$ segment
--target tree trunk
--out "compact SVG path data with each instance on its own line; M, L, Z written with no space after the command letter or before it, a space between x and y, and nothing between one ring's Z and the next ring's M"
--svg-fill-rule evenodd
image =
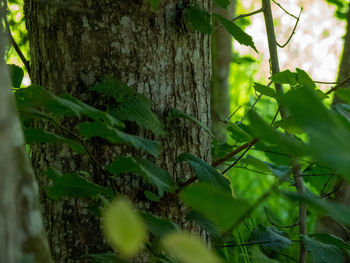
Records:
M212 129L215 136L222 142L226 142L227 138L226 131L226 124L222 121L229 117L230 113L230 101L228 81L229 69L230 64L232 61L232 38L231 36L224 27L220 27L212 33L212 47L211 45L212 53L212 78L211 101L211 105ZM235 0L231 0L229 5L226 10L214 4L213 8L215 12L228 19L234 19L236 2Z
M346 34L344 40L344 44L342 56L340 63L338 77L338 81L341 82L350 75L350 3L349 5L349 10L347 14L347 23ZM336 222L332 218L325 216L326 217L321 217L317 225L318 231L332 234L340 237L345 240L350 241L350 230ZM350 185L344 180L339 189L335 193L334 199L337 203L341 203L347 206L350 206ZM335 96L332 104L340 103L342 102L339 97Z
M210 79L211 61L209 36L194 32L184 24L181 10L175 5L180 1L166 0L161 2L161 8L156 12L151 12L147 1L105 0L101 1L81 0L69 5L61 2L25 0L26 23L30 42L32 82L39 84L56 94L69 93L99 108L107 103L100 98L93 95L87 90L104 76L109 75L120 80L144 94L153 101L155 111L164 121L170 108L175 107L198 119L210 127ZM103 243L99 220L86 211L87 201L56 201L48 200L45 194L45 188L49 182L41 175L49 166L65 172L88 171L97 183L106 184L107 180L89 160L76 155L63 147L44 144L33 148L33 166L41 187L41 200L43 204L45 223L53 256L56 262L82 262L81 256L87 253L100 253L110 249ZM168 134L162 141L163 150L157 163L171 174L175 181L189 177L191 172L188 165L177 163L177 156L183 152L188 152L210 162L210 137L200 128L189 122L168 124L165 128ZM117 181L118 192L125 194L141 209L151 211L170 218L182 224L186 209L178 202L162 207L156 207L146 201L142 194L145 188L137 177L129 176ZM125 150L96 140L91 145L97 160L102 164L109 163ZM208 0L196 0L196 4L208 10L210 5ZM188 230L199 231L194 225L185 225ZM71 123L71 129L76 130L76 123ZM188 1L181 1L185 6Z
M24 139L14 100L8 73L4 61L6 35L0 30L0 121L0 173L1 177L0 192L0 262L12 263L23 262L31 260L40 263L50 263L52 261L47 241L44 232L39 204L39 196L38 189L30 163L26 152ZM0 22L2 16L0 9Z

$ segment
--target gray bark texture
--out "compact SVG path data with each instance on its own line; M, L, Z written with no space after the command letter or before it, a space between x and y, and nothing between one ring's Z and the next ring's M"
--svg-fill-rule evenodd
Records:
M347 21L346 34L344 38L344 44L343 51L340 63L338 77L338 81L341 82L350 75L350 3L349 5L349 10L347 14ZM350 241L350 230L344 226L333 220L332 218L326 216L319 219L317 227L318 231L332 234L340 237L345 240ZM334 201L341 203L348 206L350 205L350 185L344 180L341 185L339 189L335 192ZM342 102L336 95L333 102L334 104ZM346 87L349 88L349 86Z
M13 263L24 262L24 260L33 260L39 263L52 262L49 247L44 232L39 204L39 193L31 165L25 149L25 143L12 92L8 71L4 62L5 41L8 37L1 30L0 33L0 124L0 176L1 180L0 187L0 262Z
M160 10L151 12L147 1L104 0L98 1L86 0L74 1L68 5L61 1L49 1L25 0L25 8L26 22L30 43L32 82L39 84L56 94L69 93L92 105L103 109L108 101L87 90L104 76L109 75L127 84L145 95L153 101L155 111L164 122L170 108L175 107L198 119L210 127L210 99L211 57L209 36L194 32L184 20L181 9L177 8L176 3L188 4L187 1L162 0ZM33 166L40 185L44 220L52 253L56 262L82 262L84 253L103 253L110 248L104 243L99 220L88 212L89 200L59 201L49 200L45 194L45 188L48 183L43 173L49 166L65 172L88 171L95 182L106 185L108 181L98 168L86 157L77 156L62 145L44 145L33 147ZM177 162L177 156L183 152L188 152L210 162L210 136L196 125L187 121L176 121L166 125L167 137L162 140L162 152L156 163L168 171L176 181L190 177L191 171L188 165ZM170 203L156 206L146 201L142 192L148 188L135 176L122 176L117 181L117 191L127 196L142 210L150 211L175 220L189 230L198 232L199 228L191 224L183 225L186 208L177 200ZM102 165L109 163L121 154L130 153L130 149L120 146L114 146L96 139L90 145L97 161ZM210 5L208 0L195 0L199 6L208 10ZM71 121L65 123L72 131L76 131L77 124ZM138 131L149 138L153 138L151 134Z
M212 78L211 101L211 108L212 126L213 134L222 142L226 142L227 138L226 131L226 125L223 121L229 117L230 113L230 100L228 80L230 62L232 62L232 38L231 36L224 27L220 27L212 33L212 43L211 47L212 51ZM225 9L221 8L215 4L213 6L213 11L228 19L233 19L235 15L236 0L231 0L229 6Z

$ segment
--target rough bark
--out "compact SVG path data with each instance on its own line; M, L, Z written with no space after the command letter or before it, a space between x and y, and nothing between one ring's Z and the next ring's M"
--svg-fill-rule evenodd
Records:
M101 107L107 103L101 98L88 92L88 88L108 74L126 83L152 100L155 112L164 120L170 108L176 107L210 126L210 72L211 66L210 41L208 36L195 32L184 23L181 10L175 5L180 2L186 5L187 1L162 0L160 9L156 12L150 11L146 1L103 0L99 1L82 0L66 6L63 2L49 2L33 0L25 0L26 23L29 35L31 56L32 82L43 86L56 94L69 93L94 106ZM44 193L48 182L41 174L48 167L71 172L82 170L89 172L96 182L106 184L106 179L89 160L76 155L62 146L41 145L33 148L33 163L36 175L40 182L41 200L44 206L44 219L53 256L56 262L82 262L81 256L87 253L98 253L108 250L99 229L99 220L87 212L86 208L88 201L49 201ZM210 162L210 138L203 130L188 121L173 123L166 127L167 137L162 140L163 150L157 162L172 175L175 181L189 177L191 172L188 165L177 163L177 156L183 152L189 152ZM117 190L126 195L143 210L149 210L174 219L182 225L185 209L178 201L158 208L147 202L143 196L144 185L134 176L125 176L117 182ZM126 152L125 148L116 147L96 139L91 145L97 160L102 164L111 162L115 157ZM204 9L209 9L209 0L195 0ZM71 123L71 129L75 131L76 123ZM192 224L185 228L192 229Z
M347 14L347 21L346 34L344 38L344 44L342 56L340 62L338 77L338 81L341 82L350 75L350 3L349 5L349 10ZM336 222L332 218L328 217L321 217L318 222L317 229L318 231L333 234L342 238L349 241L350 239L350 230ZM342 184L339 189L335 192L334 201L341 203L347 206L350 206L350 185L344 180ZM339 97L335 96L333 101L333 105L334 104L342 102Z
M39 196L38 187L35 181L34 175L25 148L25 144L10 84L9 75L4 62L4 57L6 34L0 31L0 122L0 173L1 177L0 194L0 262L15 263L30 259L40 263L50 263L52 261L47 241L44 232L39 204Z
M212 33L212 47L211 45L212 53L212 76L211 99L211 108L212 126L213 134L222 142L226 142L227 138L226 131L226 126L223 121L230 115L230 100L228 83L229 67L232 60L232 38L231 36L224 27L220 27ZM213 11L228 19L233 19L235 14L236 1L231 0L229 5L226 10L214 4L213 7Z

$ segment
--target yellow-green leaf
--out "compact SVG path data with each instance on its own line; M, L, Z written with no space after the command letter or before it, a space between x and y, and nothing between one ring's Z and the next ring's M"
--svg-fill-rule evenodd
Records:
M129 201L125 199L118 199L111 204L106 210L103 216L103 229L106 237L113 247L124 256L130 257L136 255L144 245L147 238L147 233L146 228L141 218L137 212Z
M211 250L204 245L198 237L188 234L189 233L175 232L177 233L172 233L166 236L162 241L162 243L166 250L168 252L184 263L217 263L222 262Z

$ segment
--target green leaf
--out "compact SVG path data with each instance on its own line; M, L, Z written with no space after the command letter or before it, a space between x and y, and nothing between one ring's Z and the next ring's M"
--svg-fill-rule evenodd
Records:
M210 33L212 29L211 20L211 16L207 11L203 10L197 5L192 5L184 10L186 19L190 22L192 26L195 30L205 34L209 34Z
M311 89L315 89L316 87L315 83L314 82L305 71L298 68L296 69L297 73L297 82L301 85L307 88Z
M79 128L82 135L88 138L95 137L99 137L107 140L112 143L120 143L135 147L136 149L145 151L156 157L158 156L161 150L161 146L159 141L148 140L138 136L127 134L104 123L95 121L91 123L89 122L85 122L81 123Z
M23 69L18 66L13 64L9 64L11 65L8 65L11 79L12 87L16 89L19 89L23 80L24 74Z
M214 0L217 5L225 9L227 8L230 3L230 0Z
M134 208L130 201L126 199L120 198L117 200L112 202L110 206L105 210L103 217L103 227L105 235L112 246L124 256L130 257L136 255L143 247L147 239L147 231L145 226L141 218Z
M333 218L338 221L350 226L350 211L348 207L340 204L322 199L316 196L309 193L300 194L292 192L283 192L283 194L293 201L298 201L306 203L318 213L323 214L325 214Z
M103 254L86 254L86 258L90 258L94 260L92 261L95 263L130 263L127 261L123 260L119 258L114 254L110 253L105 253Z
M304 132L297 123L294 117L292 116L290 116L290 117L279 120L274 123L274 127L283 129L287 132L294 134L299 134L304 133Z
M343 101L348 104L350 104L350 88L346 87L348 88L338 88L335 92L338 97Z
M214 136L208 127L204 124L195 118L185 113L178 109L174 108L173 108L169 110L167 120L169 122L175 119L179 119L180 118L189 120L193 122L203 128L210 136L214 137Z
M271 173L277 177L282 181L283 181L287 180L291 172L291 168L288 166L280 166L266 162L263 161L252 156L248 155L246 158L241 160L243 162L249 164L262 171L262 172L266 172Z
M268 227L261 225L259 225L255 228L254 228L249 239L250 242L256 242L261 243L262 246L270 248L276 250L287 248L292 244L292 242L289 238L288 234L273 227Z
M255 82L254 85L254 89L258 92L264 95L269 97L276 98L277 96L277 95L274 89L273 89L269 87Z
M279 84L288 84L292 86L295 86L297 83L297 75L296 73L292 73L290 70L286 70L272 75L272 81Z
M334 245L339 248L342 249L349 251L350 251L350 243L346 241L345 241L339 237L335 236L331 234L325 233L315 233L317 234L313 234L312 237L323 243L328 244Z
M51 94L40 86L38 85L31 85L31 86L17 90L15 94L17 104L20 110L35 107L40 107L44 106L50 101L53 99L53 95Z
M199 238L193 235L186 233L176 232L178 233L172 233L163 238L162 243L167 252L174 256L184 263L199 263L197 262L206 263L218 263L222 261L209 249L205 246Z
M160 238L167 234L171 232L174 232L180 230L180 227L175 223L168 219L162 218L149 213L141 213L142 218L145 223L146 224L149 231L153 235L157 238Z
M160 5L160 0L149 0L149 3L152 11L154 11L158 10L158 9Z
M183 153L178 157L179 161L185 161L189 162L189 163L195 172L196 175L198 179L202 182L207 183L213 186L218 189L224 190L226 192L231 193L230 182L230 181L221 174L213 167L209 165L204 161L200 159L195 156L188 153Z
M232 137L237 141L251 141L253 138L244 130L239 126L242 124L238 124L230 122L229 124L229 128L228 129Z
M250 249L251 255L252 253L252 258L251 262L254 263L279 263L278 261L271 259L261 252L258 247L254 247Z
M25 137L26 141L28 144L35 143L62 143L66 144L74 151L80 154L85 154L86 152L85 148L79 143L75 141L68 138L62 137L58 135L44 131L44 130L33 128L24 128L23 130Z
M233 198L230 194L221 191L217 189L212 186L205 184L201 183L199 184L192 185L186 188L181 192L181 196L184 201L191 207L196 211L202 214L207 218L216 224L220 231L223 232L227 230L235 224L244 214L250 207L249 203L245 200Z
M103 187L99 185L89 181L76 174L69 173L61 175L50 168L47 172L47 176L53 181L53 185L47 188L47 193L49 197L53 199L58 200L64 197L73 198L84 198L93 197L99 194L103 194L109 197L113 197L114 195L112 189L107 187Z
M232 35L234 39L238 41L241 44L246 46L250 46L252 48L258 53L258 52L253 41L252 37L244 32L242 29L233 22L219 15L214 13L213 16L217 18L226 29L228 32L228 33Z
M312 263L324 263L335 262L340 263L345 262L342 250L333 245L323 243L307 236L301 236L306 248L310 253L310 258Z
M208 232L212 238L218 237L219 236L219 232L215 224L211 221L206 218L201 214L193 210L192 210L186 215L185 220L188 221L192 221L199 225L202 229Z
M144 159L132 157L120 157L107 167L107 170L115 175L120 175L118 174L129 172L137 174L143 176L150 183L157 187L158 191L160 197L163 196L164 191L170 192L174 191L174 183L169 173L164 170L152 162Z

